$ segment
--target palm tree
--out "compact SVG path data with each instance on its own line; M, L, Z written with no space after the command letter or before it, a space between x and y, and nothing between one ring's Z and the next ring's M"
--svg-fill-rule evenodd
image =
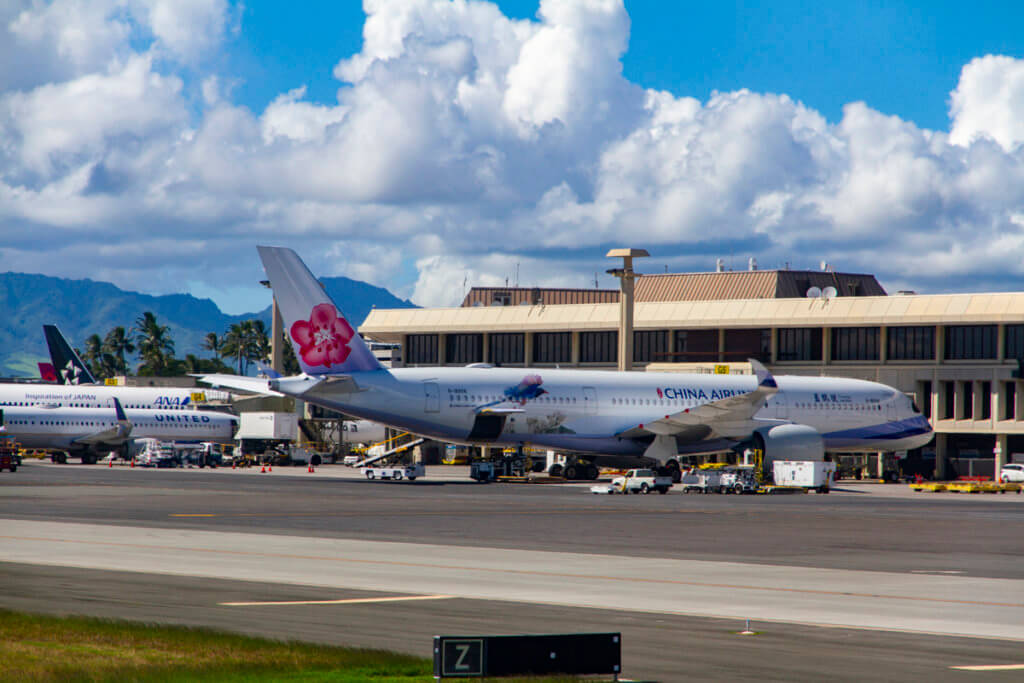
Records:
M102 342L98 334L93 334L85 340L85 348L81 355L82 360L86 363L91 373L99 379L102 375L102 357L103 353L102 348Z
M173 359L174 343L170 336L169 327L165 325L160 325L152 312L147 311L135 320L136 339L139 355L142 361L139 374L161 375L166 373Z
M219 352L222 357L235 359L237 374L247 374L250 361L268 358L270 351L270 344L264 323L260 320L252 319L233 324L221 338Z
M219 351L223 342L222 341L215 332L208 332L206 335L202 343L202 347L212 352L216 358L220 355Z
M111 354L116 358L116 374L127 374L128 370L126 359L126 354L134 352L136 347L132 342L130 335L123 326L117 326L110 331L106 336L103 343L103 349L106 353Z

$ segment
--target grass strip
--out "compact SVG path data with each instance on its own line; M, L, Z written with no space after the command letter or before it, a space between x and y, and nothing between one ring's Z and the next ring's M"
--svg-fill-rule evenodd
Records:
M354 682L397 683L433 681L431 660L380 650L353 648L259 638L202 628L156 625L77 616L62 617L29 614L0 609L0 682L19 681L185 683L195 681L215 681L228 683L277 682ZM535 683L581 683L583 679L572 677L500 679L505 683L528 681Z
M306 681L432 681L430 660L390 652L264 639L199 628L153 625L83 617L40 616L0 610L0 681Z

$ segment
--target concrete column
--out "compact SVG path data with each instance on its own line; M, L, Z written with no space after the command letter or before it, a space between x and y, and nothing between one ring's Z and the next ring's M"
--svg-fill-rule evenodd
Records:
M717 361L720 363L725 362L728 360L725 355L726 338L726 330L723 328L718 328L718 352Z
M573 366L578 366L580 362L580 354L581 348L580 333L577 331L571 331L571 356L570 361ZM620 352L621 350L621 344L620 346Z
M939 365L944 362L944 355L945 353L944 348L945 344L944 335L944 326L938 324L935 329L935 345L936 361Z
M933 428L937 421L941 419L942 399L941 400L942 390L941 382L938 379L938 373L934 371L932 380L931 407L931 421Z
M445 363L446 349L446 339L447 335L439 332L438 337L437 365L442 367Z
M953 419L958 420L964 419L964 412L963 408L964 404L963 397L964 385L963 381L955 380L953 384L954 392Z
M1001 364L1006 358L1005 333L1005 325L1000 323L997 327L997 359Z
M881 325L879 335L879 363L884 364L888 362L887 346L888 328Z
M983 411L983 405L984 401L991 401L991 395L983 395L983 383L980 381L972 381L972 396L973 400L972 417L973 421L978 421L982 419Z
M271 368L278 373L284 374L283 354L285 341L283 335L283 321L275 296L272 303L271 357Z
M831 339L832 335L832 328L824 326L822 336L822 365L828 365L831 361L831 351L832 343Z
M632 370L633 350L634 292L635 279L640 276L633 271L633 259L650 256L648 252L642 249L625 248L609 250L605 256L611 258L622 257L624 267L611 269L607 272L619 278L620 282L620 310L618 352L618 370L623 371Z
M534 333L524 332L524 366L528 367L532 366L533 360L533 351Z
M995 462L994 465L994 480L999 481L1002 468L1007 463L1008 451L1008 434L997 434L993 453Z
M490 363L489 334L488 332L483 332L482 337L481 362Z
M993 425L1002 420L1004 416L1006 395L1005 394L1005 385L1003 381L998 378L998 373L994 372L991 387L991 394L989 398L991 402L992 420Z
M1014 411L1014 421L1024 421L1024 396L1021 395L1022 388L1024 388L1024 383L1017 380L1009 380L1014 382L1015 389L1014 396L1015 400Z
M770 363L774 364L778 362L778 328L771 328L770 335Z
M946 476L946 463L948 444L948 436L944 433L936 433L934 441L935 451L935 464L934 479L942 481Z

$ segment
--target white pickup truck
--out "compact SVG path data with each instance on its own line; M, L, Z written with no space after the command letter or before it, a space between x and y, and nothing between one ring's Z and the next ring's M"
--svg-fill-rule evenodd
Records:
M385 466L370 466L361 468L361 471L367 479L388 479L396 481L404 479L414 480L425 475L425 470L422 464L418 463L413 465Z
M642 493L646 494L656 490L660 494L666 494L673 484L671 475L659 476L653 469L631 469L621 476L614 478L611 483L611 489L624 494L635 493Z

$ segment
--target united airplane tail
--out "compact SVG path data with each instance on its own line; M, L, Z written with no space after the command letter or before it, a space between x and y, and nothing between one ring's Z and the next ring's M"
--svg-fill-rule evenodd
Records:
M287 334L303 371L309 375L329 375L383 369L363 340L296 253L288 248L258 246L258 251L286 327Z
M97 384L96 379L68 343L57 327L53 325L43 325L44 333L58 381L62 384Z

